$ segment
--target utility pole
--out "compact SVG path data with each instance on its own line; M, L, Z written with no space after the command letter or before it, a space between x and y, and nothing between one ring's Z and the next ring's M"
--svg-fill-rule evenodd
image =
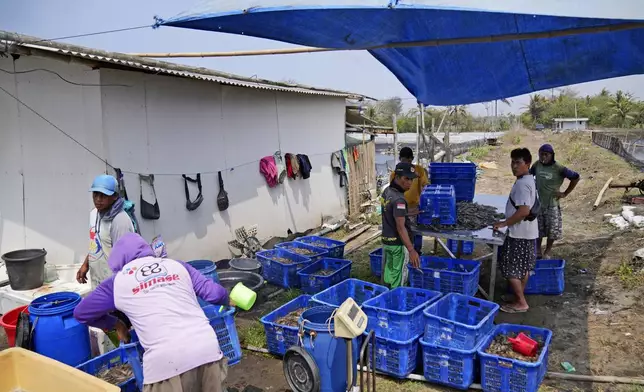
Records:
M397 115L393 114L392 118L393 122L393 143L394 157L396 157L398 153L398 142L397 123Z

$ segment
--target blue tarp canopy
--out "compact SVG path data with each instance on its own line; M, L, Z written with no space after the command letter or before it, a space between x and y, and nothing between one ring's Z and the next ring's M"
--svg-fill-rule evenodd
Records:
M429 105L451 105L477 103L567 85L615 77L644 73L644 6L640 0L568 0L515 0L511 1L459 0L446 1L432 0L401 1L365 0L337 0L318 2L303 0L284 1L220 0L204 2L194 10L171 19L161 21L161 25L253 36L313 47L351 49L366 49L392 72L420 102ZM422 46L377 48L391 44L396 45L425 42ZM451 39L479 42L455 44ZM553 32L554 37L546 38L543 33ZM480 8L483 3L491 3L485 8ZM430 40L441 40L426 45Z

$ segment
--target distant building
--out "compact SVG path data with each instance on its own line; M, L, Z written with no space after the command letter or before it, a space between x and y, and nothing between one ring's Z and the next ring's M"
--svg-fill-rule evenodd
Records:
M543 131L545 128L543 124L537 124L536 123L535 130L539 131Z
M586 130L589 118L557 118L553 120L553 126L554 130Z

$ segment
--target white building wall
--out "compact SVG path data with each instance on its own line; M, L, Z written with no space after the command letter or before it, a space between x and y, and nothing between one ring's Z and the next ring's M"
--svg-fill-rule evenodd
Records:
M6 70L43 68L56 71L70 81L103 85L99 87L74 86L49 73L37 72L13 76L0 73L0 86L17 94L26 103L114 166L123 169L129 197L139 205L139 185L137 173L153 173L162 217L156 221L140 220L143 236L148 239L162 233L172 256L186 260L198 258L218 259L230 256L227 242L234 238L234 230L240 226L258 224L261 237L285 234L287 230L300 231L319 225L323 215L337 216L345 212L345 194L330 166L330 153L344 146L344 98L301 95L219 85L214 83L127 71L103 69L95 72L86 66L49 59L22 56L19 60L0 59L0 66ZM105 164L0 91L0 188L0 253L25 247L45 247L49 253L49 262L65 264L83 259L88 241L88 215L92 199L87 191L94 176L105 171ZM269 188L259 170L259 159L276 151L308 154L314 169L309 180L289 180L275 188ZM194 177L197 172L202 172L204 201L196 211L186 210L182 172ZM215 207L218 190L217 173L220 169L230 201L230 208L222 213ZM148 188L144 188L145 200L152 201ZM197 194L196 187L191 189L192 198Z

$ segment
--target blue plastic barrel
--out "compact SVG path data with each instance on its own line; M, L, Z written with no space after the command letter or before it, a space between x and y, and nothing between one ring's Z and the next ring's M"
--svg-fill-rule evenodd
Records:
M194 260L187 263L199 271L203 275L210 278L213 282L219 283L218 275L216 269L216 265L213 261L207 260ZM197 297L199 303L201 307L209 306L211 304Z
M33 331L32 338L33 350L38 353L74 367L88 361L91 357L89 330L87 326L79 323L73 316L74 309L81 301L80 295L72 292L59 292L45 295L34 299L28 308Z
M347 390L347 347L346 340L332 336L329 330L334 331L333 319L331 318L334 308L325 306L308 309L301 316L304 328L303 347L314 359L318 367L321 381L321 387L320 392L343 392ZM352 363L354 385L361 338L357 338L352 340L353 365Z

